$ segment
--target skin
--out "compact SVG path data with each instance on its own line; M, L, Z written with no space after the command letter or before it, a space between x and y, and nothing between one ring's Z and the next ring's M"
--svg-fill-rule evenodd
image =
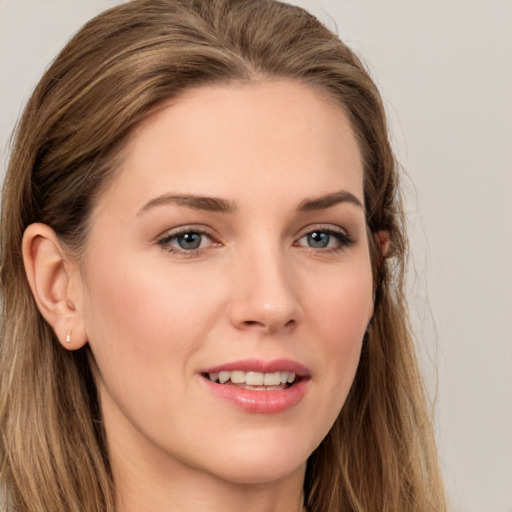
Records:
M302 508L301 496L306 460L328 432L343 405L355 375L364 334L373 311L372 279L364 210L357 202L363 203L362 161L356 139L345 114L308 86L286 81L211 86L189 90L136 130L128 145L122 169L95 205L87 247L79 263L67 256L48 226L32 225L25 234L24 249L27 273L38 304L65 347L73 350L89 342L96 364L96 374L118 495L118 511L296 511ZM251 357L262 360L293 359L309 369L305 394L298 404L276 414L250 413L212 394L201 373L206 369ZM170 201L168 196L205 196L226 199L233 211L209 211ZM199 250L181 249L177 229L201 234ZM301 209L305 202L342 191L353 199ZM319 236L326 247L312 247ZM72 342L64 341L72 331Z

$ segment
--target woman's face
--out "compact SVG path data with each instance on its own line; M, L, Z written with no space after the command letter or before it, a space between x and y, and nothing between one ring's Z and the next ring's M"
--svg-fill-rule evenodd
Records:
M345 115L311 88L290 81L212 86L190 90L140 127L130 142L121 171L99 199L92 214L89 243L81 266L81 309L89 343L97 365L97 378L107 435L115 467L156 468L182 475L189 470L239 483L266 483L302 472L307 458L328 432L343 405L356 372L363 336L373 310L371 269L363 206L362 162L355 137Z

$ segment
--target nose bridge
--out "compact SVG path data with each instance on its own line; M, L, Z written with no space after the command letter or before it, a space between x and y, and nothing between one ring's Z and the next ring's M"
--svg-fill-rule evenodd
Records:
M260 238L259 242L251 243L238 255L234 275L234 292L232 298L232 321L239 327L255 329L270 333L275 332L284 327L289 328L297 323L300 317L300 304L297 292L297 286L293 270L284 248L276 240L270 241L268 235Z

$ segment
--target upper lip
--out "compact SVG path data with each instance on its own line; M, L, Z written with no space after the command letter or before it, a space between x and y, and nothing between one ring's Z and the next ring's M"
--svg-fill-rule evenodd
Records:
M302 364L292 360L288 359L263 360L259 359L245 359L221 364L217 366L205 369L201 373L218 373L222 371L240 371L253 372L270 373L287 371L295 373L298 377L306 377L310 375L310 372L307 367Z

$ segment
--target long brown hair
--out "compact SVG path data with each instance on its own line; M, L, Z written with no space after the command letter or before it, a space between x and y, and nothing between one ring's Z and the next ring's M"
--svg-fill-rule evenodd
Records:
M21 241L25 228L34 221L51 225L63 243L79 254L87 238L88 217L96 197L118 168L124 145L134 128L187 88L218 82L288 79L307 84L326 95L348 114L364 159L365 204L374 275L375 311L364 341L360 364L350 394L333 428L308 461L304 493L309 512L442 512L445 508L432 433L412 343L403 288L406 242L396 163L388 138L386 119L379 93L360 60L339 38L303 9L271 0L135 0L111 9L92 20L67 44L40 81L28 103L19 124L4 188L1 222L1 281L3 300L0 376L0 477L5 495L15 512L114 512L114 490L97 393L89 364L87 347L73 353L63 349L35 306L22 266ZM377 249L373 233L388 229L391 241L386 259Z

